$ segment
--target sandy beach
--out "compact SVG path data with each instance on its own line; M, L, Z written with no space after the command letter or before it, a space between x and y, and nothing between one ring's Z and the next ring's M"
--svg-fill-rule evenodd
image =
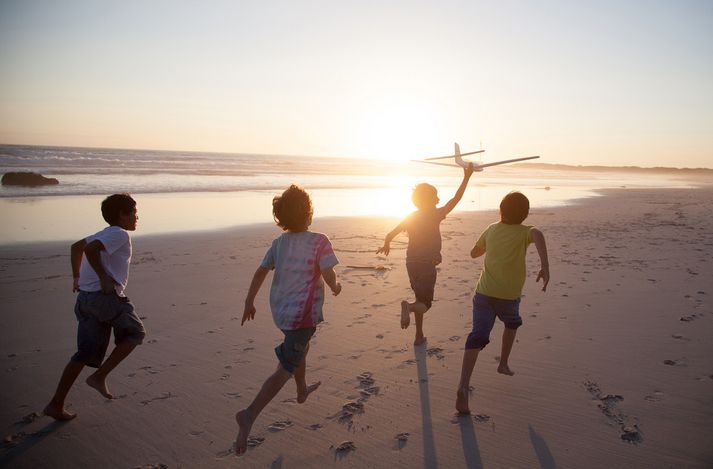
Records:
M442 224L443 255L433 308L426 315L427 346L413 347L413 327L404 332L399 325L399 302L411 295L404 263L406 236L395 239L389 259L373 254L396 219L316 218L311 230L328 234L340 260L341 296L326 298L324 321L313 340L308 360L307 380L323 382L304 404L296 404L294 384L289 383L255 422L246 455L235 458L232 447L236 433L235 412L248 405L277 362L272 348L282 339L267 307L269 281L258 295L256 320L241 327L242 305L252 274L279 228L267 225L197 234L136 238L128 292L149 332L145 342L110 376L109 385L117 398L109 402L83 383L86 369L68 397L69 408L79 416L62 424L40 414L55 389L61 370L75 349L74 298L67 242L0 247L0 374L0 411L4 442L0 451L0 466L17 468L248 467L605 468L705 468L713 466L713 247L713 188L695 189L616 189L563 208L533 209L526 223L539 227L547 238L553 279L546 294L534 280L539 264L534 245L529 249L527 281L521 306L523 320L510 361L513 378L496 373L503 324L497 323L490 344L480 355L472 378L471 416L456 416L454 405L464 343L471 324L471 297L483 263L468 256L477 235L498 216L495 212L456 212Z

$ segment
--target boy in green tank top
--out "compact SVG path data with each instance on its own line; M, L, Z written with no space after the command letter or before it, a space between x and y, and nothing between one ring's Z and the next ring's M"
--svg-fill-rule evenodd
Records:
M519 303L526 276L525 258L529 244L534 242L540 258L541 266L536 281L543 280L542 291L545 291L550 279L548 259L544 235L537 228L521 224L529 214L529 199L519 192L511 192L504 197L500 205L501 221L490 225L479 238L471 252L471 257L476 258L485 254L484 267L477 285L473 301L473 325L465 346L460 381L457 392L456 408L459 413L469 413L469 382L479 353L489 342L489 337L497 316L504 324L501 356L497 372L511 377L514 373L509 369L508 360L518 327L522 325L522 320L519 314Z

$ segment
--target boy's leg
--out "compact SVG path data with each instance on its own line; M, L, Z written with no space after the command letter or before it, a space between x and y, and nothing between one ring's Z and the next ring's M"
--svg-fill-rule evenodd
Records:
M468 401L469 399L470 381L475 364L479 353L481 349L465 349L463 357L461 375L457 391L456 408L459 413L466 414L470 413Z
M505 327L502 338L502 345L500 362L497 369L498 373L504 374L512 377L515 373L508 367L508 360L514 343L517 330L522 324L522 320L519 314L519 309L520 299L515 300L497 300L497 315L503 322Z
M252 402L248 407L237 412L235 417L239 427L239 431L236 438L236 445L235 450L236 454L243 454L247 448L247 440L252 425L257 417L264 408L277 394L292 376L281 364L278 364L276 371L266 380L258 393Z
M76 413L69 412L64 409L65 400L71 387L81 372L85 365L76 361L70 360L64 369L59 381L57 388L53 397L48 405L44 409L43 413L57 420L70 420L76 417Z
M133 305L128 298L120 298L115 296L110 298L110 311L113 316L112 321L105 323L113 329L116 345L114 349L106 360L98 367L97 371L86 379L86 383L97 390L101 395L108 399L114 398L106 384L106 376L114 369L132 352L137 345L141 344L146 334L143 324L136 313Z
M415 321L416 329L416 333L414 343L414 345L420 345L424 343L426 339L423 333L423 321L424 315L429 309L425 304L419 301L415 301L415 302L409 305L409 310L413 312Z
M463 358L460 380L457 391L456 408L459 413L470 413L468 402L469 398L471 376L479 353L489 342L489 336L495 321L496 314L492 307L492 303L490 298L477 292L473 299L473 324L471 332L466 340L465 350Z
M517 330L518 329L511 329L506 327L503 332L502 343L501 356L499 365L497 371L499 373L511 376L515 373L509 369L508 363L508 359L510 355L514 342Z
M113 396L108 389L106 382L107 375L133 351L137 344L132 342L124 342L116 345L116 346L110 355L95 372L86 379L86 383L97 390L103 396L108 399L113 399Z
M306 356L309 350L309 344L305 352L305 357L301 360L299 365L294 372L294 377L297 388L297 403L304 403L310 394L314 391L321 385L321 380L308 386L307 386L305 377L306 375Z

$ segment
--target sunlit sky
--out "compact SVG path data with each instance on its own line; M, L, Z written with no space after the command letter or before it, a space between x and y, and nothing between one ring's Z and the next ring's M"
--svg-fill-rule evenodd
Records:
M202 1L0 0L0 143L386 158L416 158L448 154L457 140L464 151L485 147L487 160L540 154L547 163L659 166L713 167L713 2L707 1L412 1Z

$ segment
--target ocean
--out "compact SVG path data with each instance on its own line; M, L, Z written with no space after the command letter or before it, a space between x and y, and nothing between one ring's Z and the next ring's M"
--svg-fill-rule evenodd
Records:
M410 201L411 188L418 182L429 182L438 188L442 204L452 196L462 177L461 169L410 162L325 157L56 147L12 145L0 145L0 172L33 171L59 180L59 185L36 187L0 186L0 244L76 240L103 227L98 205L107 194L129 191L138 202L140 220L136 235L208 230L261 223L272 223L271 199L294 182L304 187L312 194L316 217L357 216L404 217L414 209ZM558 168L549 169L519 164L495 167L474 174L464 197L457 210L496 210L502 195L517 189L530 197L532 207L551 207L570 203L579 198L596 196L599 189L623 187L692 187L690 182L672 175L603 171L574 171ZM502 155L506 158L522 155Z

